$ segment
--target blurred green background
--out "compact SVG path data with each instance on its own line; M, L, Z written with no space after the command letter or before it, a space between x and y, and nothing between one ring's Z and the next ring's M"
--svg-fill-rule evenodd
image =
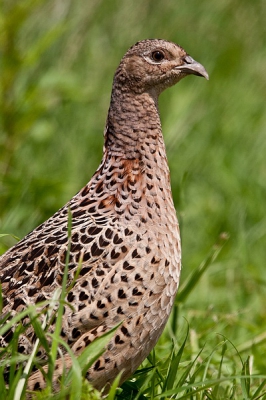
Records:
M266 315L265 301L266 289L265 261L266 257L266 109L266 2L262 0L163 0L84 1L78 0L2 0L0 19L1 82L0 119L0 233L12 233L20 238L50 216L87 183L100 162L103 143L103 131L108 108L114 71L126 50L137 41L146 38L163 38L179 43L195 59L204 65L210 76L209 82L192 76L165 92L160 99L160 110L170 169L174 199L181 226L183 250L183 267L182 282L204 260L222 232L226 232L230 237L216 261L211 265L187 300L180 313L197 333L198 343L211 341L217 332L227 336L241 349L253 354L255 370L260 373L266 367L260 356L266 349L265 337ZM1 237L0 248L2 252L16 242L11 236ZM257 340L257 346L252 346L252 340Z

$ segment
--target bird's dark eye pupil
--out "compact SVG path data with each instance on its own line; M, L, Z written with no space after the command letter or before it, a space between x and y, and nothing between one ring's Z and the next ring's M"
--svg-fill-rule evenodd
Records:
M152 59L157 62L158 62L164 59L164 54L160 51L154 51L152 54Z

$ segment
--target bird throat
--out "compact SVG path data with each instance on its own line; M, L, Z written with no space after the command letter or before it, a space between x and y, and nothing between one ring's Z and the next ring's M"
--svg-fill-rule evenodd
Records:
M156 149L160 147L160 143L163 142L160 119L158 109L158 99L147 92L137 94L127 91L118 94L115 87L112 93L110 107L108 113L105 136L105 146L108 152L112 152L113 155L118 155L127 159L141 159L148 153L154 154Z
M148 93L137 94L124 93L118 97L114 91L111 99L111 103L108 115L105 134L105 146L103 160L94 178L98 181L94 191L99 193L104 190L101 207L105 210L115 211L119 218L128 221L141 221L159 222L161 213L160 207L166 205L165 198L171 198L171 190L170 185L169 172L156 99ZM172 201L170 207L172 212Z

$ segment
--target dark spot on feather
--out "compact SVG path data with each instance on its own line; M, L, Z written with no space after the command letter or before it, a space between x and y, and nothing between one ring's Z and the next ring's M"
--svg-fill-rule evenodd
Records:
M113 231L109 228L107 228L105 232L105 236L107 239L111 239L113 235Z
M126 298L126 295L123 289L119 289L118 292L118 298L122 299Z
M102 230L102 228L98 227L90 227L87 229L88 235L92 235L95 236L99 234Z
M77 328L74 328L72 331L72 337L75 339L79 337L81 333Z
M87 274L91 269L91 267L82 267L80 273L81 276L83 276ZM84 261L84 258L83 259Z
M89 186L86 185L83 189L82 188L81 194L83 197L87 195L89 191ZM91 202L93 202L92 200Z
M105 275L105 272L102 270L98 268L97 267L96 271L95 271L97 276L101 276Z
M92 200L88 197L86 198L84 198L79 205L81 208L85 207L91 204L92 202ZM84 214L84 211L83 212ZM74 213L73 214L74 216Z
M103 249L102 249L98 247L96 242L94 242L91 247L91 253L92 257L100 256L103 252Z
M134 267L130 265L127 261L124 261L123 265L123 269L126 270L130 270L134 269Z
M124 342L125 341L121 340L119 335L116 335L115 338L115 343L118 344L123 344Z
M125 235L128 236L133 234L133 231L129 230L127 227L125 230Z
M121 244L123 241L124 240L117 235L119 234L115 234L114 238L113 239L113 243L116 244Z
M99 284L98 280L94 277L92 280L92 286L93 288L97 288L99 285Z
M36 258L43 254L44 250L44 248L42 247L36 247L38 248L34 248L31 252L31 258ZM23 258L26 256L22 257L22 262L23 260Z
M104 240L103 236L100 236L99 241L99 246L101 247L105 247L109 245L109 241Z
M135 258L141 258L136 249L132 252L132 257Z
M132 294L134 296L138 296L142 295L142 292L139 291L137 287L135 287L134 289L133 287Z
M87 261L91 259L91 254L88 252L84 254L82 259L83 261Z
M124 326L122 326L121 329L122 332L125 336L130 337L131 336L129 332L128 333L128 329Z
M120 253L115 251L114 248L111 252L111 254L110 254L112 259L115 259L119 257L120 255Z
M104 308L105 308L105 304L101 302L103 301L99 300L97 302L97 308L101 309Z
M82 301L86 301L87 300L89 296L83 291L79 294L79 300Z

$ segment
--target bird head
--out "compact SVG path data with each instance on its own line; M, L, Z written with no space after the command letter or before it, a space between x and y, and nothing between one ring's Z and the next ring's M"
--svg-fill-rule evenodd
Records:
M192 74L204 77L209 80L208 74L203 66L186 53L184 49L175 43L159 39L149 39L138 42L129 49L121 61L116 73L115 78L122 86L136 93L151 92L158 96L165 89L173 85L186 76Z

